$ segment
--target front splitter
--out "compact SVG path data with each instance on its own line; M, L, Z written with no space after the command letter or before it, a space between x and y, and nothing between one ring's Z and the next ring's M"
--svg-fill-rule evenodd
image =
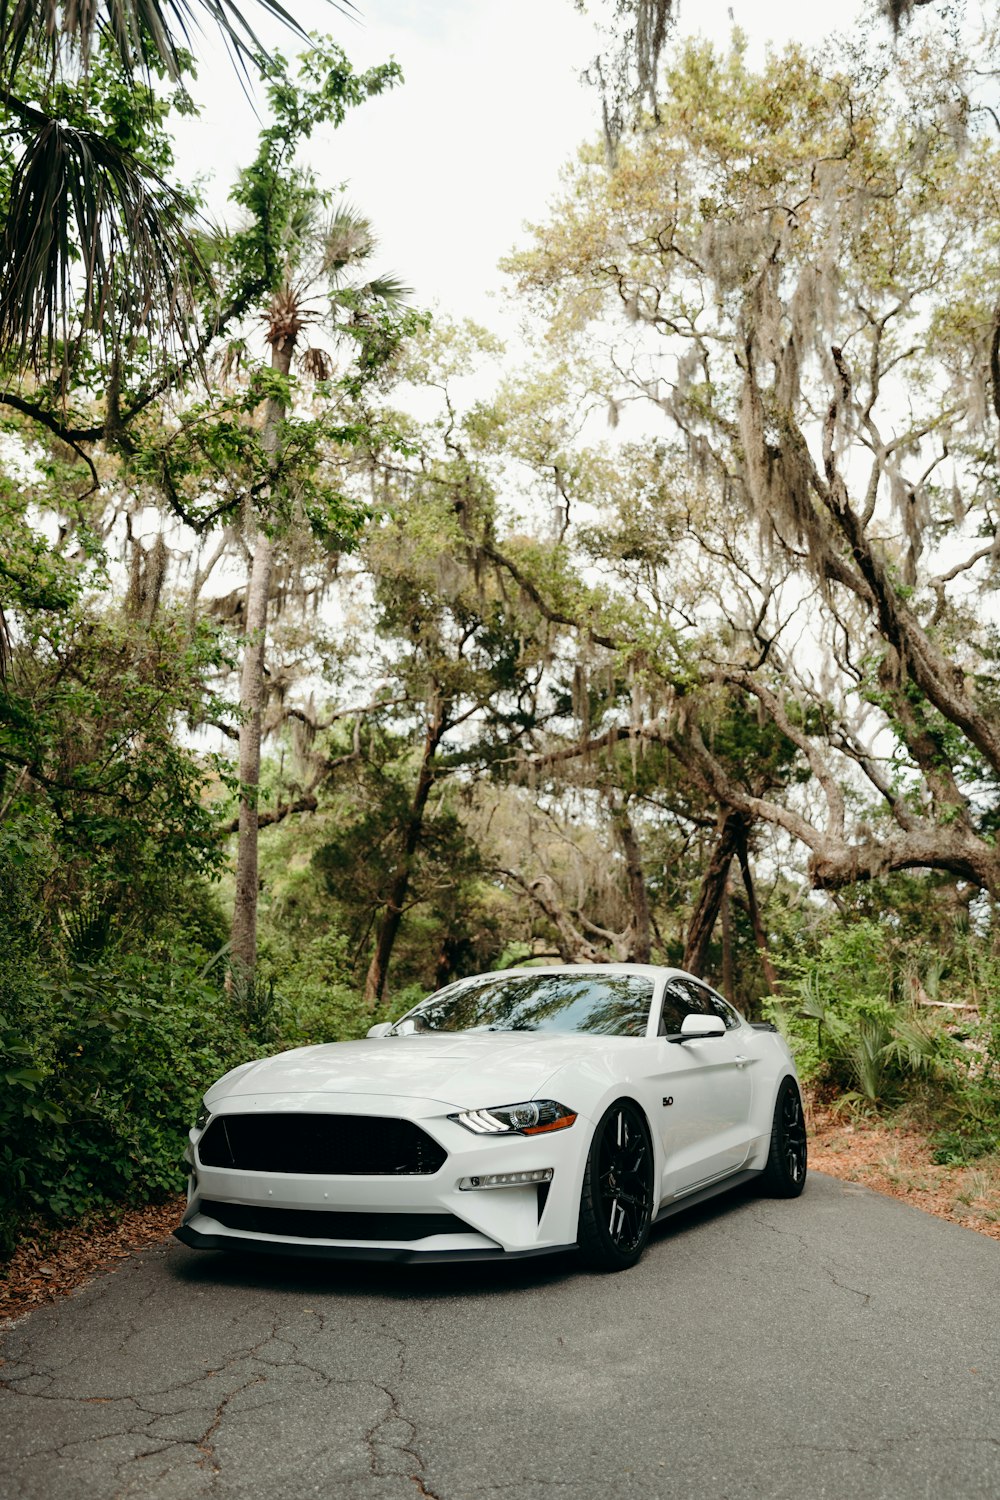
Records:
M174 1230L174 1236L187 1245L199 1249L212 1249L249 1254L259 1254L328 1260L374 1261L394 1263L450 1263L480 1261L511 1261L562 1253L576 1249L576 1245L559 1245L515 1251L490 1248L423 1251L406 1247L325 1245L231 1237L227 1235L207 1234L183 1224Z

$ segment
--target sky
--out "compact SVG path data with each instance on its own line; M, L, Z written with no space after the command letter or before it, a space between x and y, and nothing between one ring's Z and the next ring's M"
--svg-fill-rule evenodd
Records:
M360 20L350 19L322 0L285 0L307 28L333 34L358 69L395 57L404 71L404 86L355 110L340 129L320 135L309 154L323 181L335 188L346 180L348 200L371 219L380 238L379 270L393 271L413 288L418 306L436 306L454 317L472 317L506 333L512 321L497 260L526 238L524 222L541 220L558 187L560 169L599 127L596 98L578 77L596 49L591 22L568 0L359 0ZM208 204L215 218L226 215L226 196L237 166L252 156L258 122L220 47L209 43L197 49L203 61L195 94L203 109L201 120L178 124L178 164L182 177L208 174ZM679 11L679 30L725 40L734 21L751 37L756 52L769 40L818 41L831 20L828 8L778 0L689 0ZM858 0L848 0L836 17L845 26ZM290 37L278 41L289 52Z

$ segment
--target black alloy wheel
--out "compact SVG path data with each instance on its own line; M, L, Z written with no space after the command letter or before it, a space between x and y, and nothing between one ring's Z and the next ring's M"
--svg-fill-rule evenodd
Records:
M586 1262L595 1269L608 1272L627 1269L639 1260L649 1235L653 1211L653 1150L648 1128L642 1110L632 1101L623 1099L610 1106L597 1126L588 1157L581 1199L578 1241Z
M805 1119L800 1092L794 1079L786 1078L779 1089L774 1112L768 1160L762 1176L762 1189L773 1196L790 1198L800 1195L806 1183L808 1153Z

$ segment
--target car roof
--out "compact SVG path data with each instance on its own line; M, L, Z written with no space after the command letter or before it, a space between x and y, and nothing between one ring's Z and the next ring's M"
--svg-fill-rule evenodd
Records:
M549 965L519 965L498 970L484 971L482 975L469 977L485 977L489 975L553 974L586 972L600 974L615 973L632 974L653 979L668 976L686 974L683 970L669 966L633 963L609 963L592 962Z

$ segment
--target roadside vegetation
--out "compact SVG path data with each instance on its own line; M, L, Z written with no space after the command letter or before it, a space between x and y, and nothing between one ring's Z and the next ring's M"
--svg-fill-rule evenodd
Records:
M176 180L170 131L195 60L145 29L3 31L0 464L0 1260L28 1233L176 1194L184 1134L205 1087L232 1064L282 1047L355 1037L453 977L523 962L661 962L691 968L789 1036L827 1137L897 1125L962 1182L991 1223L1000 1173L1000 712L997 617L1000 324L996 19L894 8L898 37L876 16L823 51L790 47L752 68L740 36L722 52L663 33L652 63L623 32L609 44L604 138L583 144L549 216L505 267L534 331L532 357L509 356L488 330L421 311L419 294L380 266L376 228L306 165L309 140L402 79L393 63L357 74L337 43L315 39L297 62L244 47L261 106L260 132L232 189L232 223L208 225L194 190Z

